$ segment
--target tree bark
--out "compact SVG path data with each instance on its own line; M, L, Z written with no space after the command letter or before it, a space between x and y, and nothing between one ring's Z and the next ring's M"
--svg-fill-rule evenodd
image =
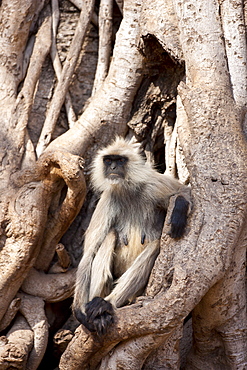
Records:
M246 256L246 185L247 181L246 111L247 91L245 10L242 2L230 0L216 1L169 0L117 1L118 8L110 1L101 0L99 21L94 17L94 24L101 29L98 66L99 80L95 79L95 90L76 123L73 106L73 94L68 90L80 64L81 47L95 10L93 1L72 0L80 11L79 19L65 62L61 65L56 44L58 13L58 6L69 2L26 1L2 0L0 7L0 109L1 113L0 162L0 264L1 268L0 291L1 368L37 369L47 349L50 322L49 309L72 296L75 279L75 267L66 249L60 243L62 237L80 211L86 195L86 184L83 171L88 175L91 159L97 148L106 144L116 135L135 134L143 143L146 155L153 159L163 139L166 145L162 167L185 183L190 181L193 203L186 235L180 240L173 240L167 234L173 199L168 210L161 241L161 250L150 277L145 296L137 298L136 303L116 310L115 324L104 337L100 338L88 332L81 326L73 333L76 323L66 326L54 336L63 353L59 369L113 369L117 368L178 369L181 365L179 343L182 336L184 319L192 312L193 344L187 359L186 369L245 369L247 365L245 260ZM47 74L43 65L54 65L56 80L51 86L51 101L47 109L37 148L31 137L30 118L41 80ZM123 18L117 34L111 58L111 30L105 34L104 26L111 28L111 19L115 12ZM63 104L66 98L68 120L66 132L51 141L63 115ZM76 222L80 224L85 212L90 213L91 203L88 210L84 208Z

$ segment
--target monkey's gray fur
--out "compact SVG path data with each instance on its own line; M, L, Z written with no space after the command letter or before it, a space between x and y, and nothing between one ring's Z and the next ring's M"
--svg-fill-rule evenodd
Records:
M170 176L158 173L139 153L139 146L118 137L111 145L100 151L93 162L92 181L94 189L102 194L85 235L84 254L78 267L77 274L73 310L76 316L89 330L104 334L108 326L113 320L113 307L120 307L138 295L142 293L146 285L155 260L159 252L159 241L161 234L164 220L170 197L177 193L181 194L181 201L174 212L171 236L179 237L184 233L189 205L189 189ZM106 177L104 158L125 158L126 163L119 165L124 177L110 175ZM100 296L104 299L93 299ZM107 308L101 307L107 303Z

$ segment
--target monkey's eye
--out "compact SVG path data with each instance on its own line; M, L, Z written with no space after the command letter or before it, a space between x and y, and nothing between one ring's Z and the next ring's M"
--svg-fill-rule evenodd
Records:
M107 166L111 166L113 163L117 166L124 166L124 165L128 160L128 158L124 156L116 155L108 155L103 157L103 163Z
M127 158L123 157L122 157L118 159L118 163L119 165L123 165L127 162Z
M104 163L107 165L111 165L112 161L110 158L104 158Z

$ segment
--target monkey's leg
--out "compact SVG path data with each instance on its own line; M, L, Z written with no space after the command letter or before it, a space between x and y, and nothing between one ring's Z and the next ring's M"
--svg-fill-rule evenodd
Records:
M111 304L99 296L105 296L109 291L112 281L111 267L116 240L116 236L114 231L111 231L106 237L104 241L98 251L95 257L92 265L91 280L89 298L90 302L86 304L85 310L86 316L86 323L83 324L91 331L96 331L98 335L104 335L108 327L113 321L114 310Z
M147 282L152 269L156 258L159 252L159 248L160 244L159 240L155 240L155 241L148 243L146 247L142 252L135 260L128 270L119 278L115 287L111 293L105 299L110 302L117 307L124 305L129 299L137 295L139 291L143 290Z
M86 302L88 302L88 298L91 276L91 268L93 260L93 253L85 253L77 269L76 283L72 308L74 314L78 321L84 325L85 319L86 321L84 311Z
M112 278L110 269L115 246L116 238L114 231L108 233L94 257L94 251L90 254L88 250L84 256L81 263L78 268L78 276L82 275L80 280L78 279L75 291L75 296L73 304L73 311L78 321L91 331L97 331L97 327L95 327L93 321L88 318L87 313L88 310L84 307L87 302L97 295L103 294L107 284L110 285Z

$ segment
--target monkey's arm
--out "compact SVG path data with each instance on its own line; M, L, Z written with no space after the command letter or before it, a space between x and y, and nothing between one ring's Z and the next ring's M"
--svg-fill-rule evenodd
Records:
M187 223L188 215L191 209L191 192L190 187L182 184L177 180L168 175L162 175L156 172L155 176L157 180L152 183L153 191L160 206L166 209L168 208L170 200L172 196L176 197L169 221L170 225L170 229L168 233L171 237L175 238L179 238L183 236Z
M159 205L166 209L168 208L170 197L177 194L183 196L186 200L190 202L190 187L187 186L181 183L176 179L169 175L163 174L153 171L152 176L148 185L148 192L153 194L153 197Z

